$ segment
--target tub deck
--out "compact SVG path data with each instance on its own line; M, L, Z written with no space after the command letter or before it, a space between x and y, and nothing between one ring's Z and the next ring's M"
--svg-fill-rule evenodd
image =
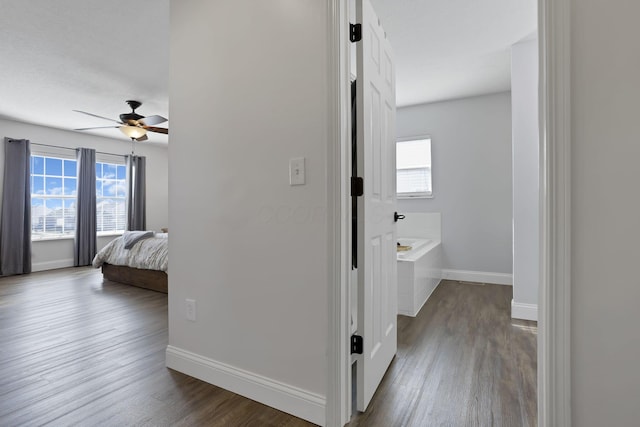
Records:
M440 240L432 239L399 238L398 242L404 246L412 246L411 250L397 253L398 269L398 313L404 315L415 317L440 282L442 273L442 253Z

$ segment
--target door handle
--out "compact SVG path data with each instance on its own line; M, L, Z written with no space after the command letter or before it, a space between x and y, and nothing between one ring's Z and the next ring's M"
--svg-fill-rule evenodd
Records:
M405 219L405 215L401 214L399 214L396 212L394 212L394 222L398 222L396 221Z

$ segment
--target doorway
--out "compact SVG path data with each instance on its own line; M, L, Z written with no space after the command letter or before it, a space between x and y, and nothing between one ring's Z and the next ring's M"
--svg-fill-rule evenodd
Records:
M539 0L540 62L541 206L541 225L542 229L541 248L539 315L539 418L541 425L546 425L549 420L567 419L569 390L568 373L568 343L559 338L568 333L568 229L566 214L568 207L568 134L569 124L567 59L569 18L567 1L553 3L546 0ZM332 338L330 343L335 355L340 354L338 358L330 357L329 399L327 403L327 425L341 425L348 420L348 404L350 367L346 342L349 336L348 295L348 286L342 286L331 293L335 298L331 313L338 314L339 322L331 324ZM343 65L349 60L349 51L343 47L348 37L348 20L349 12L345 6L335 2L334 7L338 21L332 24L340 36L333 46L341 59L340 71L332 73L343 81L348 81L348 68ZM347 114L348 106L344 96L347 92L344 82L334 99L341 109L334 117L340 120L342 148L338 150L343 177L347 177L348 155L344 149L348 140ZM347 257L340 256L340 274L335 274L344 285L349 283ZM341 249L341 254L349 253L347 233L340 233L335 242ZM341 192L341 203L347 205L348 195L344 187ZM350 229L345 216L341 225L345 229ZM554 380L552 374L561 374L559 379ZM552 119L554 126L547 126ZM334 410L333 403L338 405Z

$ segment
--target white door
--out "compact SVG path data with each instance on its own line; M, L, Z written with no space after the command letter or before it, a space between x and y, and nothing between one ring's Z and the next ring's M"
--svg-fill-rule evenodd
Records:
M358 332L363 338L363 354L356 357L357 373L356 395L358 411L365 410L395 354L397 347L397 301L396 230L394 216L396 204L395 153L395 73L390 45L369 0L356 0L356 22L362 24L362 40L356 43L357 57L357 118L357 163L358 173L364 180L364 195L358 199Z

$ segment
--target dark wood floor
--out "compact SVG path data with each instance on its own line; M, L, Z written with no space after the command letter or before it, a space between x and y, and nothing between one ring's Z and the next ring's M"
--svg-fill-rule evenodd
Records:
M167 295L102 280L99 271L89 268L73 268L0 279L0 426L54 425L54 426L309 426L307 422L166 368L165 353L167 342ZM399 350L368 411L353 418L351 426L536 426L535 378L536 374L535 323L510 321L511 287L472 285L443 281L417 318L399 317Z
M349 426L503 426L507 427L526 426L537 426L536 355L537 326L535 322L515 321L510 318L511 286L485 285L442 281L416 318L398 316L398 352L366 412L356 415Z
M0 279L0 427L37 425L72 426L312 426L304 421L266 406L171 370L165 368L165 352L167 344L167 295L112 282L104 283L100 271L90 268L74 268Z

